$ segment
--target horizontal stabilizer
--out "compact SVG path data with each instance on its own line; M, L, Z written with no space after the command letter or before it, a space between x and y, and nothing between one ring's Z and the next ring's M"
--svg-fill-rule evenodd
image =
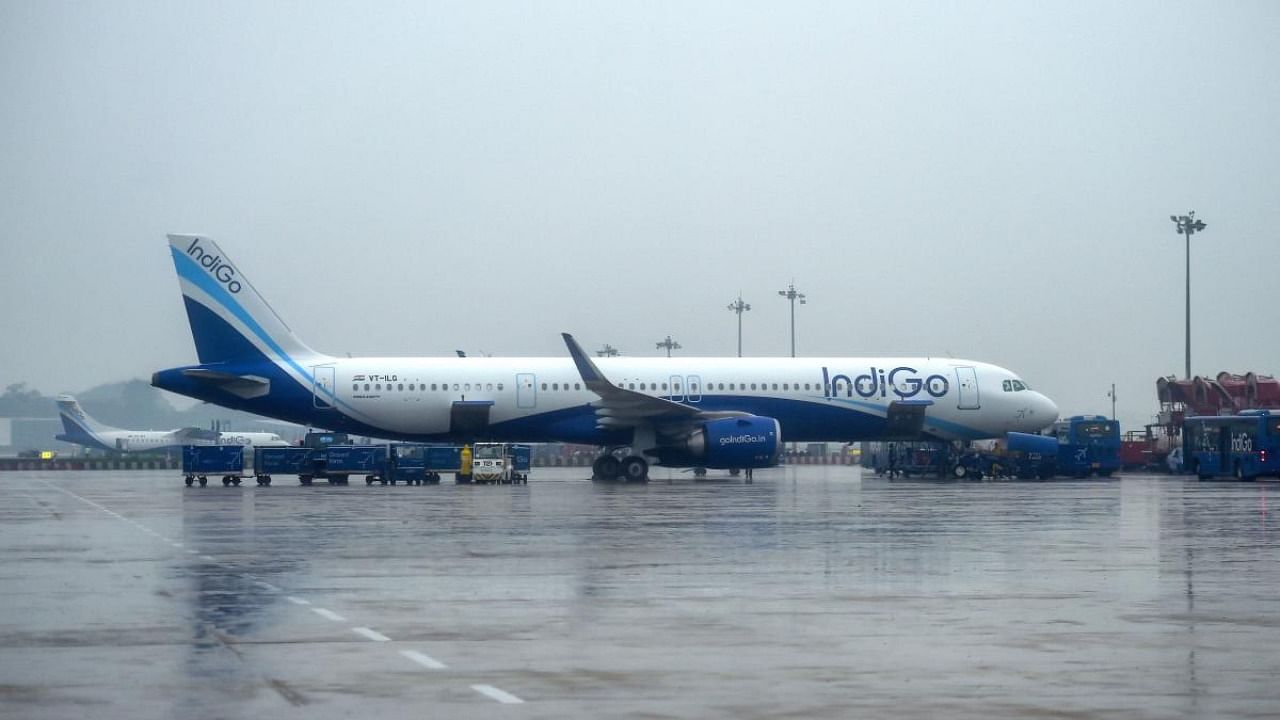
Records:
M182 375L214 385L241 398L248 399L265 396L270 392L270 381L263 377L252 375L241 375L216 371L200 368L190 368L182 371Z

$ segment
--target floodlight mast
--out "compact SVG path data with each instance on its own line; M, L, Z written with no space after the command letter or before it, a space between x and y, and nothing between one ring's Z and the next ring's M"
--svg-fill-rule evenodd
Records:
M676 341L675 342L669 334L663 341L656 343L656 348L665 348L667 353L667 357L670 358L673 349L681 349L681 345Z
M1207 224L1200 220L1196 220L1194 211L1190 211L1187 215L1177 216L1172 214L1170 218L1175 224L1177 233L1185 236L1186 247L1185 312L1185 375L1187 379L1191 379L1191 334L1190 311L1191 306L1190 271L1190 239L1193 234L1204 230Z
M742 357L742 312L751 310L751 305L744 302L740 293L736 301L728 305L728 310L736 312L738 320L738 336L737 353L738 357Z
M795 358L795 306L797 299L801 305L806 304L806 296L796 290L794 283L790 283L787 289L778 291L778 295L790 300L791 334L791 357Z

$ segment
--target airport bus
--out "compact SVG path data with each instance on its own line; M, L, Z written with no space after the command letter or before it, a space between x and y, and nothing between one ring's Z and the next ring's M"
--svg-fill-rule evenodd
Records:
M1201 479L1227 476L1242 480L1255 478L1262 475L1280 475L1280 415L1265 411L1245 411L1233 416L1202 416L1185 418L1183 429L1185 467Z
M1118 422L1100 415L1090 416L1074 416L1054 424L1053 433L1058 439L1058 474L1076 477L1086 477L1093 473L1101 477L1108 477L1120 467L1120 454L1121 436Z

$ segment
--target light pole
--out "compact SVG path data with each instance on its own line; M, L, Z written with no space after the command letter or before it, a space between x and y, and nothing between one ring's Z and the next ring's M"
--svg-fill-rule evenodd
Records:
M597 351L597 357L615 357L620 355L620 353L617 349L606 343L603 348Z
M1185 235L1186 247L1186 338L1185 353L1185 370L1187 379L1191 379L1191 364L1190 311L1191 306L1190 295L1190 239L1193 234L1206 228L1206 224L1201 220L1196 220L1194 211L1190 211L1187 215L1179 216L1170 215L1170 219L1175 223L1177 233Z
M1116 412L1115 408L1116 404L1116 394L1115 385L1113 382L1111 385L1111 389L1108 394L1108 396L1111 400L1112 409L1111 418L1114 421L1116 418Z
M779 295L790 300L791 309L791 357L795 358L795 306L797 299L801 305L806 304L806 296L796 290L793 283L790 283L787 290L782 290L778 291Z
M672 339L670 335L667 335L664 341L656 343L656 348L665 348L667 352L667 357L670 358L673 349L680 349L681 345Z
M744 302L739 293L737 300L728 306L728 310L736 312L738 320L738 336L737 353L738 357L742 357L742 316L743 312L752 310L750 304Z

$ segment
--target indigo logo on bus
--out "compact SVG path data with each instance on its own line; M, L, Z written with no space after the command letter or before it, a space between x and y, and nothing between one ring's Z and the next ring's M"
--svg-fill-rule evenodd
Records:
M199 239L195 238L189 247L187 253L199 264L206 269L233 294L237 294L242 290L242 285L236 278L236 269L229 264L224 263L220 255L214 255L206 252L199 244Z
M902 399L910 399L923 392L934 398L940 398L946 395L949 390L949 380L944 376L936 373L922 378L914 367L900 366L888 371L871 366L867 373L858 375L851 379L848 375L842 374L831 375L827 366L822 367L824 397L837 398L843 389L846 397L852 398L855 393L862 398L869 399L874 397L887 398L890 392Z

